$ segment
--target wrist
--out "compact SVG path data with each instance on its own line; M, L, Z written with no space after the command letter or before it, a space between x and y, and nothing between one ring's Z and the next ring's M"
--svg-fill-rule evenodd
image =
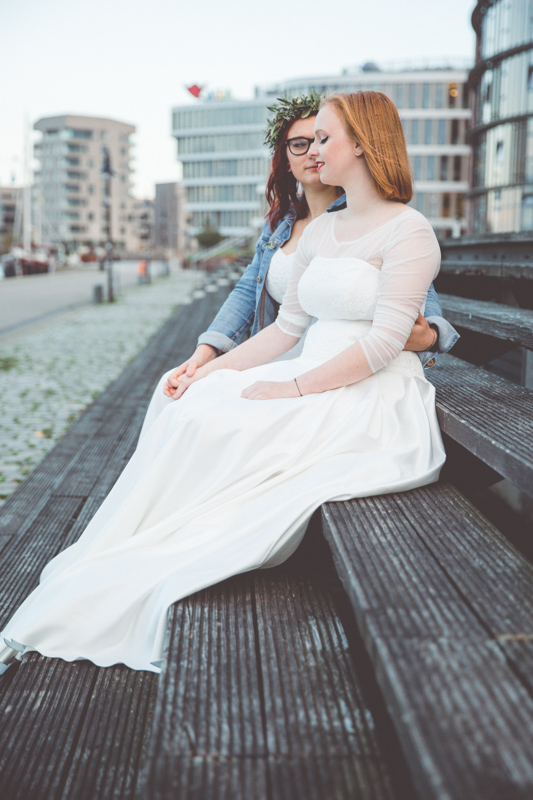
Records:
M438 346L439 332L438 327L433 323L429 323L429 327L433 334L432 341L428 349L431 352L438 352Z
M203 365L204 365L213 360L219 355L219 351L211 345L207 344L200 344L197 348L195 355L196 360Z

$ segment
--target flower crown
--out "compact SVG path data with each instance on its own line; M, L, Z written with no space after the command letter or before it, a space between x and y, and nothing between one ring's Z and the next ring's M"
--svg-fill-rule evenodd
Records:
M277 147L287 127L293 122L298 119L304 119L318 112L323 95L318 93L312 88L310 95L300 95L296 97L287 97L277 98L277 103L272 106L268 107L268 111L273 112L273 116L267 119L267 128L265 134L264 144L274 151Z

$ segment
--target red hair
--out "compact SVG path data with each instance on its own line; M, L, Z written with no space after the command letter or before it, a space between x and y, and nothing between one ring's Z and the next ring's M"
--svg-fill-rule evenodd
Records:
M369 90L343 94L334 94L324 100L321 105L331 105L340 115L348 135L353 141L361 146L378 195L383 198L407 203L411 200L413 192L412 178L403 129L396 106L384 93Z
M286 144L288 133L294 122L299 118L295 117L285 128L278 145L273 155L271 170L267 181L266 196L269 207L267 214L270 224L270 230L273 231L288 212L291 205L296 213L296 219L305 218L310 211L304 194L297 195L297 182L293 174L289 169ZM311 114L308 118L316 116L316 114Z

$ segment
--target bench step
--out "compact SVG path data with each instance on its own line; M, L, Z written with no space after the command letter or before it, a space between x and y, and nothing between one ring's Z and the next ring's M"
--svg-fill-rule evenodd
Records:
M533 350L533 311L490 302L470 299L443 294L438 296L441 302L444 317L453 325L482 334L511 342L518 346L523 346Z
M340 579L348 593L359 629L364 640L420 797L429 800L480 798L484 800L525 800L533 795L533 757L530 744L533 739L533 569L454 487L438 484L409 492L328 504L323 509L324 534L329 543Z
M533 452L531 446L533 439L533 392L456 358L447 355L439 357L438 367L426 371L427 377L437 389L437 410L440 426L442 431L502 476L508 479L520 489L529 494L533 493Z
M221 800L230 796L234 800L323 800L327 799L400 800L402 794L393 789L389 767L377 739L376 724L360 686L344 630L336 612L331 591L317 570L311 568L301 550L283 566L236 577L175 604L169 621L166 656L154 716L154 728L147 760L149 770L142 794L152 800Z

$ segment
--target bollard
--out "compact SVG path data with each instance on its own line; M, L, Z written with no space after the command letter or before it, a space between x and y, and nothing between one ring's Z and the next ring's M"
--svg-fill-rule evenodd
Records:
M98 284L93 286L93 303L97 304L102 302L103 300L103 291L104 287L100 284Z

